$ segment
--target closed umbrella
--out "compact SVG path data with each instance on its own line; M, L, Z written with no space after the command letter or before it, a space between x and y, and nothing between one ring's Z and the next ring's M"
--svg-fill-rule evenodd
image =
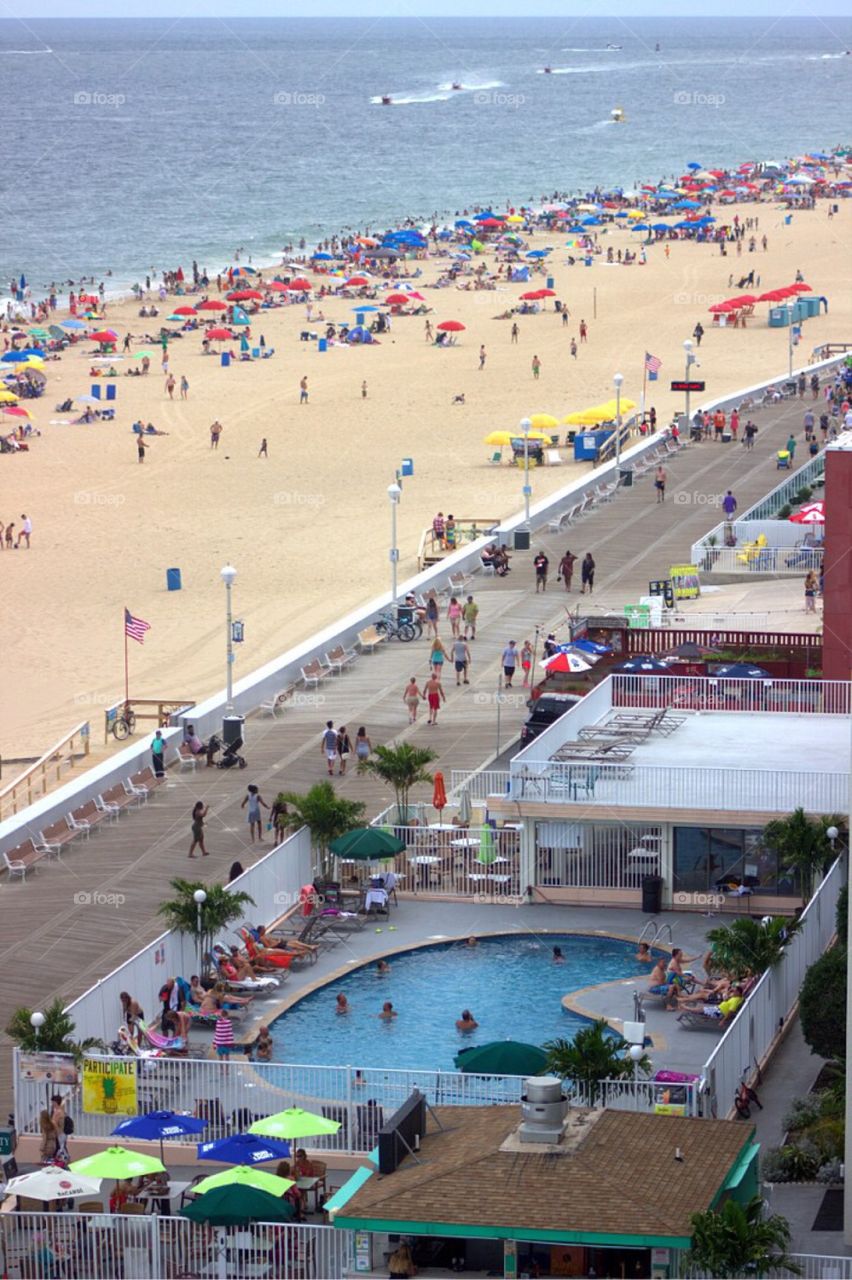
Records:
M340 1128L340 1122L331 1120L299 1108L291 1108L256 1121L250 1126L249 1133L278 1139L293 1140L314 1136L336 1134Z
M543 1049L526 1043L507 1040L493 1042L463 1049L455 1056L454 1063L458 1070L467 1073L533 1076L543 1074L547 1068L547 1056Z
M432 804L435 809L440 812L446 805L447 801L444 778L441 771L437 771L434 776L434 783Z
M295 1218L295 1209L292 1204L261 1189L248 1186L220 1186L198 1197L180 1211L180 1215L193 1221L216 1226L238 1226L252 1221L271 1222L287 1222Z
M165 1139L203 1132L207 1124L206 1120L180 1114L167 1110L163 1110L128 1118L117 1125L112 1132L112 1136L153 1141L159 1140L160 1148L160 1160L164 1159L163 1143Z
M197 1145L197 1155L199 1160L209 1160L231 1164L255 1165L288 1158L290 1154L289 1144L284 1141L275 1141L268 1137L258 1137L252 1125L252 1130L245 1134L232 1135L221 1139Z
M100 1191L101 1177L86 1177L56 1166L48 1166L11 1179L5 1187L6 1194L28 1197L46 1202L71 1199L96 1194Z
M460 793L458 807L458 817L461 824L469 825L472 819L472 809L469 788L465 787Z
M388 858L405 851L406 847L405 842L399 839L389 832L377 827L356 828L333 841L329 845L330 852L344 859L369 861L375 859Z

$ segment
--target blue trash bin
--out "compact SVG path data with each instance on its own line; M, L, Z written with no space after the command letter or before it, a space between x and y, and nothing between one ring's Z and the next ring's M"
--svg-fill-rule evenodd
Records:
M220 362L222 367L229 367L231 362L231 357L229 352L222 352Z
M546 279L546 287L549 289L555 289L554 278L549 276Z
M318 342L318 351L322 353L327 351L327 338L320 338Z
M182 586L181 571L179 567L167 568L167 589L170 591L176 591L181 590Z
M403 458L401 461L401 473L403 477L408 476L414 476L414 464L412 458Z

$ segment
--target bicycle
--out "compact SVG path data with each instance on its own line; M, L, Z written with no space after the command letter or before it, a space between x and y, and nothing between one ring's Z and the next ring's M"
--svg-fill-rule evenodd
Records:
M111 726L112 733L117 740L123 740L130 736L135 730L136 726L136 717L129 704L126 703L115 716Z
M395 617L391 612L381 613L375 624L377 631L387 635L388 639L396 638L403 642L409 642L422 635L422 624L418 621L408 621Z

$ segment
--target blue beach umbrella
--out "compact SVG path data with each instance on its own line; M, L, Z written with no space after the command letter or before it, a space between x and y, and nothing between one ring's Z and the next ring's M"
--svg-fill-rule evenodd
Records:
M629 217L629 215L626 211L622 210L615 214L615 218L619 219L623 219Z
M700 202L684 198L675 202L672 206L672 208L679 209L696 209L701 207Z
M606 645L586 638L582 638L574 641L569 647L585 652L601 656L612 652L611 646Z
M290 1154L290 1145L287 1141L263 1137L252 1134L239 1134L196 1145L198 1160L208 1160L230 1164L255 1165L288 1158Z
M658 223L652 225L652 230L655 232L664 232L670 229L670 224Z
M351 309L357 313L375 312L379 310L379 307L372 305L365 305L361 306L356 306Z
M752 664L740 663L730 663L718 667L712 672L713 676L720 678L745 679L771 679L770 675L766 670Z
M473 228L473 223L466 219L459 219L455 221L454 226L458 228Z
M82 330L86 328L86 324L75 318L74 318L59 322L62 328L77 330Z
M634 223L631 228L631 230L636 231L643 231L641 232L649 231L650 229L649 225L644 223Z
M165 1139L203 1132L208 1121L166 1110L153 1112L129 1118L119 1123L112 1131L112 1135L141 1140L152 1141L160 1140L160 1158L163 1162L163 1143Z
M668 666L652 655L637 655L616 666L613 670L615 673L638 674L671 674Z
M527 252L525 256L531 259L540 259L546 257L550 251L549 249L540 249Z
M582 220L582 226L597 226L601 225L601 220L594 216L590 216Z
M334 255L326 252L317 252L312 255L312 260L327 261L334 260Z
M689 162L687 166L690 170L699 170L703 167L700 162Z
M5 363L13 363L26 362L30 357L22 351L8 351L0 359Z

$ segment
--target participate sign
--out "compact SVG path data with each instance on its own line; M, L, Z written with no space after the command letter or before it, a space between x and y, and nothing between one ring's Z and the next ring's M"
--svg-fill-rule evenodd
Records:
M83 1064L83 1110L85 1114L125 1115L134 1117L138 1110L137 1096L136 1065L134 1061L105 1061L86 1059Z
M688 599L697 598L701 595L698 568L693 565L673 566L670 570L670 578L675 599Z

